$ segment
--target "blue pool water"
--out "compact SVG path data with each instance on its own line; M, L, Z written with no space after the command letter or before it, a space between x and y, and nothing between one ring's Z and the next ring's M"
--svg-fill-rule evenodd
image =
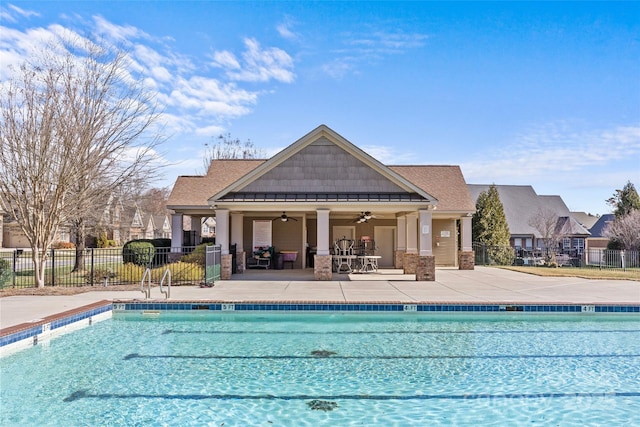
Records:
M598 316L484 315L429 315L301 314L179 313L164 312L155 318L136 313L114 314L114 318L0 359L0 426L203 426L297 426L524 425L555 426L640 425L640 319Z

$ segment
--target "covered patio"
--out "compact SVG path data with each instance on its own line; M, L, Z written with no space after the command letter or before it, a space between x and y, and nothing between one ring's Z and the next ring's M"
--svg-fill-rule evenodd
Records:
M435 265L472 269L471 218L475 208L460 169L456 166L385 166L323 124L268 160L213 160L205 176L178 177L167 206L172 210L172 247L183 247L187 236L196 245L200 240L198 224L205 218L214 217L216 221L216 243L221 245L223 253L222 279L232 279L232 273L259 269L280 271L309 269L317 280L332 280L332 276L357 273L373 276L381 269L400 269L403 275L414 275L414 280L435 280ZM190 233L181 233L185 217L191 217Z

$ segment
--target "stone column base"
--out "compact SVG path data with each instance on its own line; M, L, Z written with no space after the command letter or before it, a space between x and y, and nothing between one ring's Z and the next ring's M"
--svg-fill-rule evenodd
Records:
M232 260L233 256L230 254L226 254L228 255L221 255L221 280L230 280L232 275Z
M240 251L242 252L236 253L236 270L238 274L239 274L243 273L246 268L246 252L244 251Z
M403 250L396 250L394 253L394 267L397 269L402 269L404 264L403 263L403 259L405 251Z
M475 262L475 251L460 251L459 254L459 270L474 270Z
M420 256L418 260L418 264L416 270L416 281L435 281L435 256Z
M416 253L403 253L403 266L404 274L416 274L416 269L418 265L418 261L419 255Z
M314 255L314 276L315 280L320 281L328 281L332 280L332 255Z

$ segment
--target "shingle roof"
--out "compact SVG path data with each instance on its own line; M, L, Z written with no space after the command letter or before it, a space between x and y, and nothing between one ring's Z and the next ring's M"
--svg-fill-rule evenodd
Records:
M595 224L591 227L589 231L591 232L591 237L604 237L604 231L608 224L615 219L615 214L606 214L601 216Z
M594 226L597 221L598 221L599 217L594 215L583 212L571 212L571 216L577 221L581 224L587 229L589 229Z
M210 197L228 186L266 161L267 160L241 159L212 160L206 176L182 176L178 177L169 197L167 205L170 208L187 206L192 207L208 207L207 201Z
M437 199L438 201L437 208L438 210L475 212L475 203L471 196L459 166L435 165L414 165L412 166L387 166L392 170Z

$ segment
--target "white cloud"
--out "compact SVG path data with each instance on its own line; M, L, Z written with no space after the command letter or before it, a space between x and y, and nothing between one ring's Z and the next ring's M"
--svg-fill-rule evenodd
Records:
M247 90L240 86L240 82L268 82L272 80L290 83L294 79L292 58L284 51L275 47L262 49L256 39L245 39L246 48L239 61L230 51L215 52L214 61L224 72L215 74L204 64L173 49L169 39L152 36L132 25L117 25L100 16L93 16L91 21L77 16L68 21L83 29L83 33L56 23L43 27L20 29L0 25L0 78L6 80L10 75L9 65L18 65L26 59L46 49L52 54L68 54L63 50L56 52L50 51L51 46L57 46L54 42L62 40L76 42L74 49L82 46L82 41L91 40L110 47L124 48L129 59L124 77L130 82L139 81L152 92L162 111L161 121L170 135L203 135L211 132L220 133L223 121L250 113L259 98L266 90L255 89ZM90 39L84 38L85 32Z
M415 153L403 153L398 151L396 147L370 145L372 146L363 146L362 149L368 154L385 165L397 165L415 163Z
M95 24L95 33L100 36L116 44L122 43L129 44L132 40L141 39L151 40L151 38L147 33L134 26L129 25L123 26L111 23L99 15L93 17Z
M277 25L276 29L279 35L284 38L290 40L294 40L298 38L297 34L295 33L289 28L290 24L287 24L283 23L278 25Z
M197 129L195 132L198 135L211 136L220 135L224 133L225 132L225 128L221 126L215 125L210 125L212 126L208 126Z
M28 18L40 16L40 14L34 11L26 10L12 4L8 4L10 5L0 7L0 21L10 22L14 23L18 21L19 18Z
M613 167L617 169L615 175L634 173L633 170L620 171L625 168L635 167L635 174L638 174L640 160L640 125L632 126L622 126L611 129L587 130L578 129L579 124L567 122L558 122L532 129L516 137L513 143L489 153L481 159L462 163L466 180L472 182L516 183L538 181L569 181L572 185L579 186L583 183L593 182L602 177L594 176L595 171L607 170Z
M214 61L216 66L227 69L240 69L240 64L239 62L233 53L226 51L220 51L214 53Z
M360 65L383 60L388 56L402 54L425 45L428 35L416 33L388 32L374 31L361 34L343 33L342 47L333 51L335 57L322 66L322 70L332 78L339 79L350 73L357 73Z
M292 70L293 68L293 59L283 50L275 47L262 49L258 41L251 38L244 39L245 50L242 54L242 61L238 60L235 55L227 51L214 52L212 65L225 69L227 77L234 81L257 82L267 82L273 79L280 82L289 83L293 82L295 75Z

